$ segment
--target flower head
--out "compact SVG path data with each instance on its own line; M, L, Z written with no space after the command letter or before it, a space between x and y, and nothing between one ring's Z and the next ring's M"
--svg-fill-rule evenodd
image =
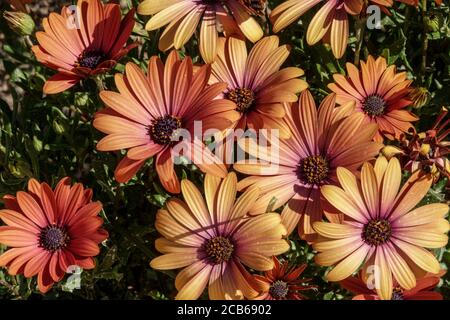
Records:
M150 31L155 30L167 25L159 40L159 50L166 51L172 48L181 49L189 40L195 32L200 23L200 32L199 47L201 56L206 63L211 63L215 60L218 50L218 34L219 30L227 36L233 35L248 39L253 42L258 41L263 35L263 31L261 27L258 23L251 15L259 12L266 1L232 0L223 1L221 0L164 0L160 1L150 0L145 0L138 6L138 13L144 15L153 15L146 25L146 29Z
M290 50L287 45L279 46L279 40L277 36L271 36L261 39L248 54L245 41L232 37L219 39L217 60L212 64L212 75L209 83L224 82L228 84L224 94L226 98L236 103L236 108L242 117L236 127L244 130L248 127L252 129L269 128L278 128L285 136L289 136L289 130L283 125L282 120L285 114L284 103L296 102L298 98L296 94L308 87L307 83L297 78L304 74L303 69L292 67L279 70L288 57Z
M404 289L396 283L394 283L391 300L444 300L440 292L433 291L440 281L440 277L435 275L428 275L420 279L417 279L415 287L409 290ZM361 276L353 276L355 277L350 277L340 282L343 287L354 294L353 300L381 300L375 289L369 289L366 283L361 278ZM446 272L441 272L442 274Z
M257 216L248 216L247 213L259 195L258 188L250 188L236 200L236 191L237 179L235 173L229 173L224 180L207 174L205 178L205 200L193 183L188 180L182 180L181 187L185 202L174 198L167 201L166 208L158 211L155 226L163 237L156 240L156 249L164 254L152 260L150 266L156 269L163 270L184 268L178 273L174 283L178 291L176 299L197 299L208 285L209 299L237 299L257 297L258 293L255 289L254 280L243 265L259 271L269 271L275 266L271 256L283 253L289 249L289 244L281 238L286 232L278 213L268 213Z
M377 123L379 127L379 131L375 137L376 140L382 142L383 136L390 139L399 138L402 132L408 132L412 127L411 121L415 121L419 119L404 108L411 104L409 97L411 81L406 79L406 72L396 73L396 67L392 65L388 67L385 58L380 57L375 60L371 55L366 62L361 61L361 68L359 71L356 66L350 63L346 64L348 77L338 74L333 75L335 82L328 85L329 89L337 94L336 101L340 104L344 104L350 101L355 101L357 110L365 115L366 123Z
M289 266L289 262L285 260L282 264L276 257L273 257L274 263L274 269L265 272L264 275L254 275L256 281L261 288L261 294L255 299L262 300L303 300L307 298L299 292L303 291L317 288L311 285L305 284L312 280L299 278L306 268L306 263L297 267L293 267Z
M35 33L39 44L32 48L38 61L50 68L59 72L47 80L43 88L45 94L53 94L61 92L70 88L85 78L108 71L137 44L132 44L124 47L131 34L134 24L134 9L130 10L121 22L121 16L120 5L111 3L104 4L99 0L78 0L76 13L71 12L68 7L63 7L61 14L51 13L48 18L44 18L43 23L44 31Z
M361 268L362 278L367 284L373 277L377 294L383 299L392 299L395 280L404 290L410 290L417 286L417 280L427 273L437 274L440 270L439 262L429 250L447 246L449 223L445 218L449 209L448 205L440 203L430 204L414 209L426 194L431 185L431 176L414 173L400 190L402 174L399 161L393 157L389 162L383 157L379 157L373 167L370 163L365 163L362 168L360 182L355 175L345 168L337 168L337 174L341 187L333 186L324 186L321 193L327 201L344 215L344 221L340 223L316 222L313 226L320 236L319 240L312 247L319 252L315 257L316 263L323 266L335 266L326 276L329 281L342 281Z
M8 271L10 275L23 274L28 278L37 275L39 290L43 293L47 292L55 282L61 281L70 266L78 266L84 269L92 269L95 265L93 257L99 254L99 249L98 245L108 237L108 233L101 228L103 221L98 215L103 205L99 202L92 202L92 190L83 188L81 184L70 185L70 178L64 178L58 184L54 191L45 183L40 183L33 179L28 182L28 192L19 191L15 197L8 195L3 198L6 208L0 211L0 218L7 226L0 226L0 243L10 247L0 258L0 266L8 267Z
M336 58L340 58L344 55L347 45L349 34L349 26L348 15L359 15L363 7L363 1L359 0L327 0L324 4L311 21L307 29L306 40L309 45L314 45L322 39L331 45L332 51ZM285 28L299 19L303 14L322 1L320 0L290 0L282 3L271 12L270 18L273 24L273 28L274 32L278 32Z
M413 133L410 135L403 134L397 142L396 146L392 145L387 146L381 151L389 158L396 155L400 158L403 168L411 172L418 170L426 174L431 173L433 177L434 182L437 182L442 175L450 178L450 162L447 157L450 152L450 141L445 140L450 133L449 123L450 119L444 120L448 113L447 108L442 108L440 113L431 129L420 133Z
M188 56L181 61L176 51L172 51L164 65L156 55L150 59L147 76L137 65L130 63L126 65L124 76L116 73L115 80L119 92L106 91L100 92L100 97L109 108L97 113L93 124L95 128L107 134L97 145L97 149L101 151L127 150L127 154L116 168L115 175L117 181L126 182L131 179L150 157L156 156L155 167L162 184L167 191L179 194L180 188L172 157L172 151L180 142L188 149L184 155L190 158L202 171L224 177L227 173L225 166L218 161L213 162L213 156L204 145L201 137L195 137L194 126L196 122L201 124L202 133L209 129L223 130L232 126L239 116L235 110L235 104L228 100L216 98L226 89L226 84L220 83L208 86L207 82L211 72L210 65L205 65L194 72L192 61ZM180 130L187 130L191 137L191 143L177 138Z
M283 222L290 233L298 226L299 234L310 242L316 234L312 227L312 222L321 220L323 212L329 210L321 205L320 189L325 184L337 184L336 167L343 166L356 173L364 161L372 159L376 156L382 145L371 140L378 129L376 124L365 125L362 114L354 112L354 102L335 109L335 94L330 95L323 101L318 110L310 92L306 90L300 94L299 103L292 104L288 109L285 117L286 125L291 131L291 139L280 139L279 146L267 147L255 145L254 141L242 138L239 142L250 155L261 160L257 163L249 163L245 160L239 161L233 166L237 171L250 175L239 183L240 190L252 185L258 186L262 190L262 195L255 205L254 212L264 212L270 204L274 210L287 203L282 213ZM266 155L270 155L278 149L279 155L274 163L267 163Z

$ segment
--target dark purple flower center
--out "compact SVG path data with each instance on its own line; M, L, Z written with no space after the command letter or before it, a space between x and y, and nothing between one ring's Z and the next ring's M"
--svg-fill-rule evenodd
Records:
M96 68L99 64L105 60L106 56L103 52L97 51L86 51L82 53L78 59L78 64L80 67L84 67L92 69Z
M404 300L403 289L400 287L395 287L393 290L391 300Z
M364 100L362 104L364 112L370 116L374 116L373 117L382 115L384 113L386 106L386 102L383 98L378 95L371 95Z
M368 244L372 246L377 246L382 244L388 241L392 233L392 230L390 222L384 219L375 219L371 220L364 226L362 236L363 240Z
M39 246L50 252L54 252L67 246L70 242L70 238L65 228L54 225L49 225L41 230L39 237Z
M209 259L212 263L217 264L228 261L231 257L234 251L234 246L230 239L220 236L212 238L207 241L204 246L205 251Z
M282 299L286 297L289 291L289 288L287 283L281 280L276 280L278 281L273 282L271 286L270 287L269 292L272 297L276 299Z
M168 115L152 120L152 123L149 129L149 134L153 141L161 145L166 145L170 144L175 141L176 131L181 128L182 124L180 118L171 115Z
M244 113L248 112L250 110L254 103L255 98L254 93L251 89L245 88L235 88L237 89L230 90L227 94L227 98L232 101L237 105L237 111Z
M320 156L312 156L302 159L297 167L297 176L303 183L310 184L320 184L328 175L329 169L329 165L327 160L323 157L319 155Z

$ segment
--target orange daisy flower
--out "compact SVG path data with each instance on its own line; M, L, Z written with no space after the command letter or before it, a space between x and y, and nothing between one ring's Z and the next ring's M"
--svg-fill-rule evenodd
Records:
M43 19L44 31L35 33L39 44L32 48L38 61L50 68L59 72L47 80L42 90L47 94L56 94L68 89L75 85L81 80L90 76L106 72L110 69L137 44L132 44L124 47L134 27L134 9L130 10L122 21L120 8L119 4L104 4L99 0L78 0L77 11L73 16L68 8L63 7L61 14L51 13L48 18Z
M290 49L287 45L279 46L279 40L277 36L270 36L262 39L254 46L248 55L245 41L231 37L225 39L220 37L218 45L219 49L216 61L212 65L212 75L210 79L210 84L224 82L228 84L223 96L236 103L236 110L242 115L237 127L244 130L248 127L252 129L269 128L280 128L280 135L288 137L290 133L289 129L284 126L282 120L285 114L283 103L294 102L298 100L297 94L308 87L306 82L297 78L305 73L302 69L293 67L280 69L290 53Z
M356 101L356 109L364 114L368 123L377 123L379 127L379 131L375 137L376 141L383 142L383 136L390 139L399 138L402 132L407 132L413 127L410 121L415 121L419 119L410 112L403 109L412 103L409 99L410 85L412 81L406 79L406 72L396 73L396 67L392 65L388 67L385 58L381 57L375 59L370 55L367 62L361 61L361 70L358 70L356 66L350 63L346 64L348 77L338 74L333 75L335 82L328 85L328 88L337 94L336 99L337 103L344 104L350 101Z
M364 162L374 158L383 145L372 141L373 137L377 130L376 124L363 124L364 117L359 113L354 113L354 103L350 103L339 108L335 108L335 94L329 95L321 104L318 111L310 91L306 90L301 93L299 103L291 105L285 117L286 124L292 132L290 139L281 139L278 146L279 158L277 163L268 164L264 155L272 155L271 147L259 147L248 139L239 139L240 146L252 156L261 160L259 163L249 163L245 160L238 161L233 167L238 171L251 176L239 182L239 191L251 185L259 187L263 194L257 202L252 212L265 212L269 204L273 210L277 209L287 203L282 213L282 219L290 234L298 224L299 235L311 242L315 237L315 232L312 227L313 221L321 221L324 208L321 204L320 190L324 184L337 184L336 167L343 166L355 173Z
M359 0L327 0L311 21L307 29L306 40L309 45L314 45L322 39L331 45L332 51L336 58L340 58L344 55L347 45L349 33L349 28L348 15L359 15L363 7L363 1ZM273 28L274 32L278 32L295 22L306 12L319 3L324 1L320 0L287 0L275 8L271 13L270 18L273 24Z
M174 198L166 201L166 208L158 211L155 224L156 228L164 237L156 240L155 246L163 255L152 260L150 264L152 268L163 270L184 268L178 273L174 284L178 291L176 299L197 299L208 285L209 298L215 300L252 298L259 295L254 286L254 280L243 265L259 271L271 270L274 266L272 256L286 252L290 245L282 238L286 231L278 213L268 213L253 217L246 214L259 196L258 188L250 188L236 200L237 180L235 173L229 173L224 180L207 174L205 178L205 202L199 190L188 179L181 182L182 193L186 202Z
M263 276L258 275L254 275L256 281L261 288L262 293L254 300L303 300L307 298L301 294L300 291L315 289L315 286L307 285L304 284L312 280L310 279L301 279L300 276L306 268L306 263L296 268L294 267L290 267L288 261L286 261L281 264L279 260L275 257L273 257L274 263L274 267L272 270L266 271Z
M225 36L237 35L255 42L262 38L263 34L263 30L256 20L251 16L254 12L253 5L246 0L232 0L222 1L200 0L145 0L138 6L138 13L144 15L154 15L146 24L146 29L150 31L155 30L167 25L159 40L159 49L163 52L172 48L181 49L189 40L196 30L198 25L201 23L200 31L199 48L201 56L206 63L211 63L214 61L218 51L218 31L223 32ZM255 7L258 11L259 6Z
M0 210L0 218L7 226L0 226L0 243L12 248L0 256L0 266L7 267L10 275L24 274L27 278L37 275L39 290L43 293L47 292L55 283L61 281L70 266L78 266L84 269L91 269L96 266L93 257L99 254L98 244L107 239L108 233L101 228L103 221L98 215L103 205L99 202L92 202L92 189L86 189L79 183L71 187L69 178L64 178L58 184L54 191L45 183L40 183L33 179L28 182L28 192L19 191L16 196L6 195L3 199L6 209Z
M205 148L201 137L196 137L194 130L195 122L201 122L203 132L210 129L224 130L232 126L239 116L234 103L228 100L217 98L227 86L223 83L207 86L211 70L210 65L204 65L194 73L191 57L180 60L176 51L172 51L165 64L156 56L150 58L147 77L134 63L127 63L124 76L116 73L115 80L119 93L110 91L102 91L99 96L109 108L96 114L93 126L108 135L96 144L99 151L128 150L126 155L116 168L115 177L118 182L128 182L150 157L156 156L155 167L162 184L167 191L174 193L180 193L179 181L175 172L172 156L172 149L181 142L189 149L185 155L194 162L203 171L223 177L227 174L226 167ZM181 129L187 130L193 138L190 145L183 140L178 142L177 137Z
M391 300L444 300L440 292L433 291L440 281L440 277L438 276L428 275L423 278L417 279L415 288L406 291L395 283L391 298ZM351 277L339 282L343 287L355 294L352 300L381 300L376 291L368 288L366 283L359 277ZM442 276L446 272L441 272Z
M372 284L370 279L375 280L373 284L378 295L383 299L390 300L393 294L394 280L405 290L410 290L417 286L416 279L422 278L426 273L438 274L440 270L439 262L431 252L425 248L434 249L446 246L448 239L447 233L450 228L450 224L445 218L449 209L448 205L440 203L430 204L414 209L426 194L432 183L431 176L421 176L417 173L413 174L399 191L402 175L400 164L395 157L388 162L385 157L378 157L374 167L369 163L365 163L362 168L360 182L355 175L345 168L337 168L337 175L342 188L335 186L324 186L321 191L325 199L345 216L343 223L314 222L314 228L321 237L312 247L319 252L315 257L315 262L321 266L335 266L325 277L330 281L341 281L350 276L362 266L362 277L366 283Z

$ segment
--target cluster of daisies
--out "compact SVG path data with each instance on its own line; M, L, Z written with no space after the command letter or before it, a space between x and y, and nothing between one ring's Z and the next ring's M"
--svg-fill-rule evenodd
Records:
M127 151L115 169L117 183L128 183L151 157L163 188L174 195L157 214L154 226L162 236L153 243L161 254L149 263L156 270L180 269L175 280L177 299L197 299L207 290L210 299L303 299L302 291L316 288L309 279L300 278L307 265L293 266L278 256L290 251L289 237L295 232L316 251L315 264L329 268L325 279L337 282L355 294L355 299L440 299L440 294L432 291L444 273L432 250L447 246L450 225L446 217L449 209L446 204L435 203L417 207L432 185L442 177L450 175L450 165L446 157L450 150L447 110L443 109L434 126L425 132L417 133L412 123L419 118L405 108L411 105L411 83L405 72L399 72L382 57L369 57L358 65L346 63L347 74L334 74L334 83L329 84L330 94L317 106L299 67L282 67L290 53L290 46L280 43L276 35L265 36L256 16L265 14L265 0L144 0L137 8L138 14L151 16L146 25L148 31L164 28L159 38L159 50L172 50L164 62L157 56L150 57L146 71L133 63L127 63L123 73L114 74L116 90L98 93L106 107L95 114L92 126L106 135L96 144L99 151ZM28 190L3 197L5 209L0 210L0 243L10 247L0 258L0 266L6 267L11 275L37 276L38 289L44 293L63 278L69 266L77 265L85 269L94 268L100 245L108 236L100 216L103 204L92 200L93 191L64 177L54 189L33 179L29 181ZM48 95L68 90L83 79L109 71L138 44L128 42L135 23L133 8L123 17L119 5L98 0L78 0L78 28L66 24L72 13L66 8L44 19L33 50L37 60L58 72L46 81L42 91ZM173 153L178 144L173 138L178 129L194 132L194 121L201 121L204 132L210 129L278 129L280 134L278 163L270 167L265 156L271 153L274 145L260 145L251 137L239 139L236 143L258 161L250 163L242 159L230 166L210 152L203 140L195 139L188 144L184 156L193 161L205 175L202 189L187 179L180 180L174 169ZM360 0L287 0L270 12L270 21L275 33L297 21L301 15L317 5L321 7L307 27L306 41L311 45L321 40L330 44L336 58L342 57L346 50L349 28L348 16L359 16L368 2ZM182 59L176 50L183 48L199 28L199 52L205 64L195 66L188 55ZM10 3L20 11L28 1L14 0ZM383 8L393 3L387 0L372 0ZM200 161L193 155L199 152L210 161ZM402 172L410 172L407 182L402 180ZM246 39L254 43L249 51Z

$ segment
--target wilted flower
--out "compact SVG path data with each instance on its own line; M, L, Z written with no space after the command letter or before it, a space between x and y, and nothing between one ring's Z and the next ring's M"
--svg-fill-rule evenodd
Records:
M412 172L419 170L426 174L431 173L436 183L442 174L450 179L450 162L447 157L450 152L450 141L445 140L450 133L450 118L443 121L448 113L447 108L442 108L440 113L436 121L431 129L420 133L413 133L409 135L405 134L401 136L396 145L389 145L382 149L383 154L389 158L393 156L398 155L405 170Z

